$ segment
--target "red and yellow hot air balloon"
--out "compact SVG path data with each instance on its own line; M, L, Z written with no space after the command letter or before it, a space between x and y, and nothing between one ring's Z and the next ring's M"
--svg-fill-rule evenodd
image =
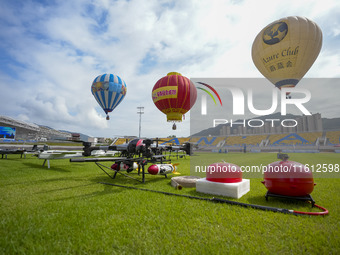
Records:
M175 72L170 72L164 77L158 80L154 86L152 92L152 98L154 103L159 110L166 114L168 122L181 122L184 114L189 111L196 101L197 96L197 92L196 88L192 82L187 77L183 76L179 73ZM172 129L176 129L176 125L174 124Z

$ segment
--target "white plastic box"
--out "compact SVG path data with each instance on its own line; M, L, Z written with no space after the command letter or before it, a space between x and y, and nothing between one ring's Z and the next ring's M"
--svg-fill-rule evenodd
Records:
M206 178L203 178L196 181L196 191L198 192L210 194L219 195L235 198L240 198L244 195L250 191L250 180L248 179L244 179L243 178L241 182L233 183L224 183L214 182L206 180Z

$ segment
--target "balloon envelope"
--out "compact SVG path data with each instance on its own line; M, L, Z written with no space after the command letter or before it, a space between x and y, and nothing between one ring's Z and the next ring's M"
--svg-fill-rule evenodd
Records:
M167 121L182 121L183 114L189 111L194 104L196 100L197 96L197 92L196 88L192 82L188 78L183 76L180 73L172 72L166 76L158 80L154 86L152 92L152 98L154 103L158 109L164 113L167 117Z
M92 93L95 98L104 111L107 115L108 120L108 113L113 111L121 102L124 98L126 94L127 90L126 83L119 76L111 74L104 74L96 77L93 82L91 88Z
M260 72L278 88L287 87L294 87L306 73L310 68L316 59L320 51L322 44L322 33L320 28L312 21L307 18L292 16L275 21L262 29L255 39L252 46L252 58L255 65Z

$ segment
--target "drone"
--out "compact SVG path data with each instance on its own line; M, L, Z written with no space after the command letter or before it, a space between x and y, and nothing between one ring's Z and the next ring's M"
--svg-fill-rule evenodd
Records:
M92 144L88 142L83 142L84 147L83 150L83 158L71 158L69 162L93 162L107 175L112 179L116 178L117 174L120 174L138 181L144 183L146 174L145 167L148 163L153 163L151 172L149 167L148 172L154 175L158 174L163 175L167 178L167 174L175 172L175 166L171 164L171 154L162 154L165 152L169 152L176 151L177 153L181 151L187 155L192 155L192 147L190 143L186 143L180 146L159 144L160 139L141 139L137 138L121 145L97 146L92 146ZM115 151L119 153L116 153L117 157L95 158L88 158L94 150ZM138 170L138 175L142 175L141 180L124 173L126 171L128 174L134 170ZM101 163L102 162L112 161L114 164L109 167ZM113 171L113 175L109 173L109 170Z
M23 155L26 156L26 150L24 149L4 149L0 148L0 155L2 155L2 159L3 159L5 155L5 159L7 159L7 155L10 154L17 154L21 155L21 159Z
M50 149L48 145L44 145L42 149L40 149L36 148L31 154L36 157L40 159L43 159L44 161L42 165L43 167L47 162L47 167L50 168L50 160L64 159L68 159L78 157L83 157L84 155L84 151L82 150L68 150ZM111 151L107 152L100 150L94 150L91 152L91 156L99 157L102 156L112 156L117 152Z
M21 155L21 158L26 158L27 153L28 154L32 154L34 155L39 152L39 149L37 144L34 144L32 148L31 149L19 148L11 148L1 147L0 150L0 155L2 155L2 159L3 159L5 155L5 159L7 159L7 155L10 154L16 154Z
M186 143L180 146L176 145L171 145L159 144L159 141L168 142L157 138L155 139L142 139L136 138L124 144L119 145L99 146L92 146L92 143L88 142L83 142L84 147L83 150L83 156L90 156L93 151L99 150L103 150L107 152L110 151L117 151L120 157L132 157L137 155L149 158L155 155L163 155L163 152L169 152L176 151L177 153L181 151L186 153L184 155L192 155L192 147L190 143Z

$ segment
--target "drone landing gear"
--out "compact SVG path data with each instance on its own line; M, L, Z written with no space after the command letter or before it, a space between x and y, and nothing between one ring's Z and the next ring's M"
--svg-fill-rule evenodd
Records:
M124 176L142 183L145 183L145 175L149 173L145 173L145 166L149 163L151 163L158 162L162 164L165 162L163 161L167 162L170 160L163 159L163 155L162 157L153 158L153 160L149 162L145 159L143 158L139 158L123 159L115 160L115 163L119 165L122 163L131 165L134 162L136 162L138 166L137 172L138 171L138 176L142 175L142 179L136 178L122 172L122 171L126 171L128 173L132 172L134 168L130 168L126 170L117 168L118 169L114 169L108 166L102 164L98 162L100 160L93 161L102 171L112 179L116 178L117 174L120 174ZM109 169L110 171L114 171L113 175L109 173L106 169ZM167 178L167 174L164 174L166 179ZM91 159L87 160L90 161Z
M45 159L42 166L46 166L45 165L47 161L48 170L50 167L50 161L47 159Z
M166 162L172 162L166 159L164 155L155 155L151 159L141 158L121 158L123 157L117 158L71 158L69 162L93 162L107 175L112 179L116 178L117 174L120 174L124 176L142 183L145 183L145 175L149 173L145 173L145 167L148 163L152 163L156 164L158 163L162 164ZM139 177L142 174L142 178L135 178L122 172L125 171L129 173L136 169L135 164L139 165L137 169ZM112 166L107 166L101 163L107 161L114 162L117 166L117 168ZM115 173L112 174L108 173L112 171ZM123 164L122 170L120 165Z
M112 168L97 162L94 163L105 173L112 179L116 179L115 178L117 174L120 174L124 176L142 183L145 183L145 167L146 163L140 162L138 164L138 174L139 176L141 172L142 174L142 180L135 178L123 173L122 170L118 170L112 169ZM108 173L105 169L113 170L114 172L114 174L112 175ZM132 171L133 170L127 170L128 173Z

